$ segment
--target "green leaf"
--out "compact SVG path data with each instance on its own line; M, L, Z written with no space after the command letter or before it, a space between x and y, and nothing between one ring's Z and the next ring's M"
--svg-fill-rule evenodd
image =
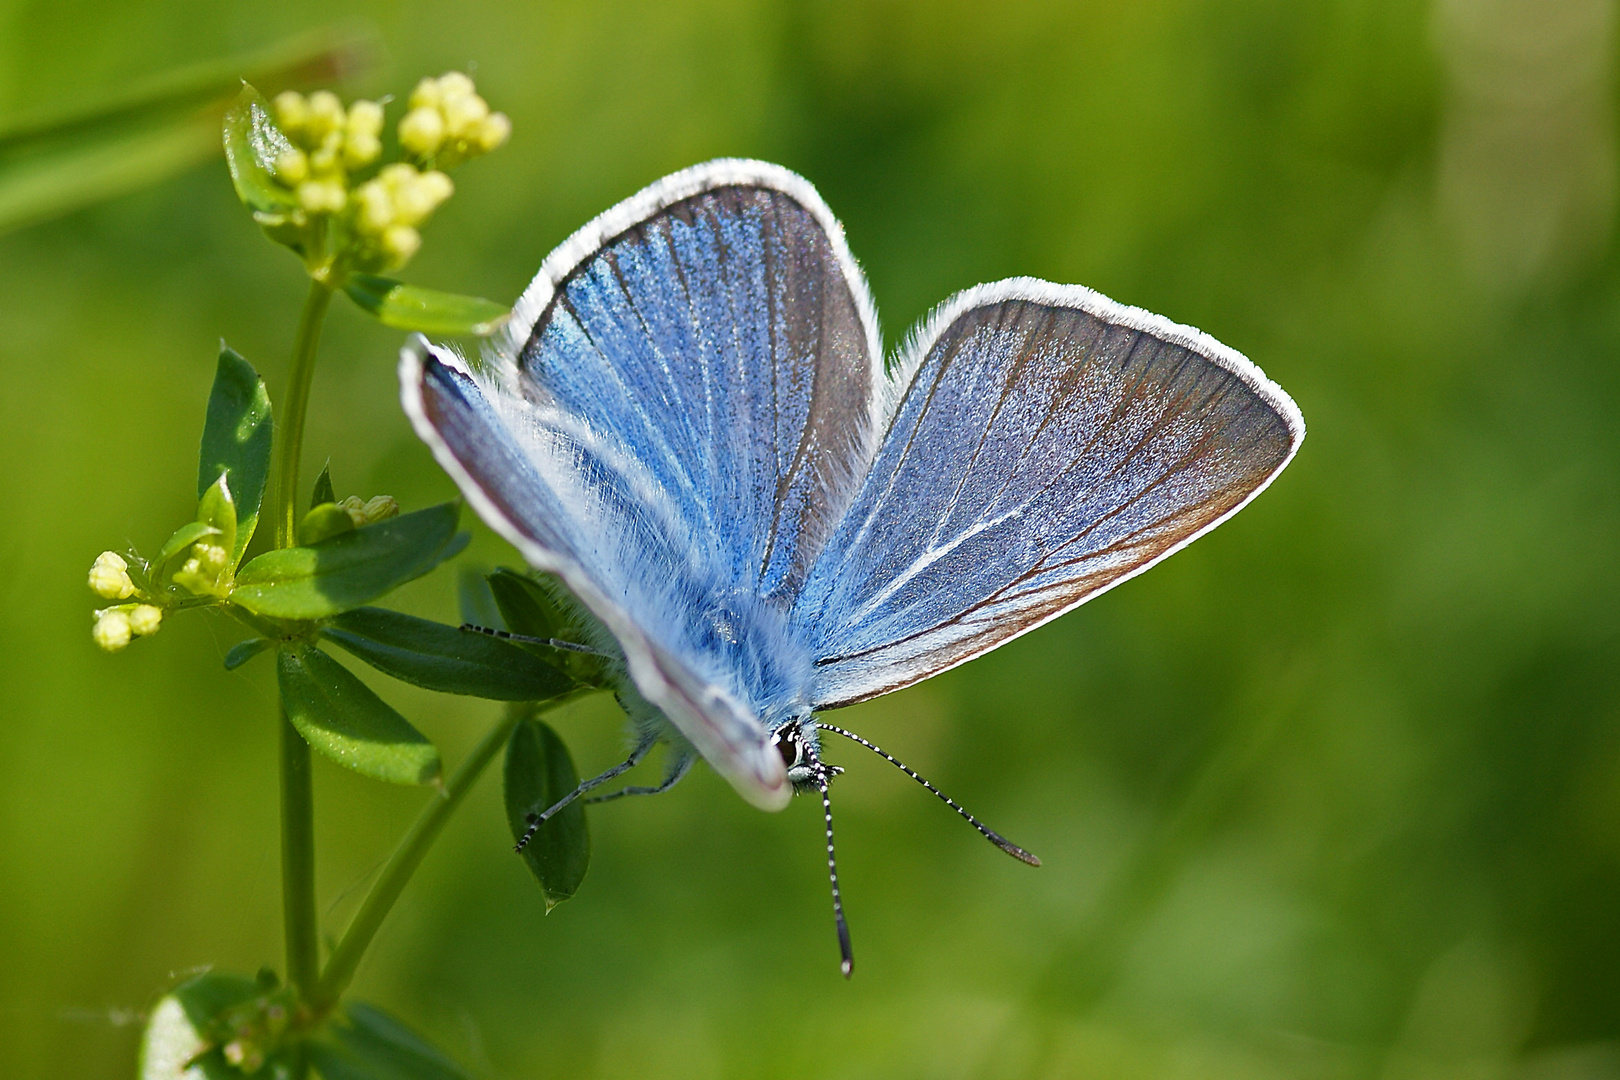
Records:
M519 722L508 743L504 780L505 806L514 842L528 830L527 814L548 808L578 785L579 779L566 745L549 725L531 715ZM573 896L584 877L589 864L590 844L583 803L577 800L546 822L523 849L522 856L541 885L547 911Z
M195 543L203 538L219 534L221 530L203 521L191 521L177 529L164 544L150 565L154 574L159 574L165 565L187 550Z
M367 607L340 614L321 633L374 667L399 680L434 691L508 701L538 701L558 697L575 689L575 682L559 668L506 641L392 611Z
M256 656L270 648L275 644L272 640L260 637L245 640L232 647L228 652L224 660L224 666L227 671L235 670Z
M328 503L336 503L336 498L330 473L330 463L328 460L324 465L314 484L311 508Z
M355 303L387 325L399 329L434 334L488 335L499 329L510 315L510 310L489 300L439 292L408 285L392 279L362 274L350 275L343 289Z
M217 545L233 553L236 549L238 526L233 493L229 487L227 477L222 474L203 493L199 502L197 520L215 531Z
M222 348L210 397L199 456L198 491L200 499L223 473L235 502L236 536L231 548L231 565L236 566L254 534L270 468L272 449L272 426L271 403L264 383L249 363L229 348Z
M126 82L118 93L104 99L50 109L0 125L0 234L160 181L219 154L219 123L227 103L238 93L244 76L273 88L329 82L347 70L363 66L369 45L351 34L338 36L327 32L280 43L270 49L166 71L146 80Z
M395 710L380 699L354 675L317 648L295 645L278 653L278 681L288 718L312 747L347 768L376 779L403 784L429 783L440 774L440 758L436 747Z
M370 602L455 555L466 542L455 534L460 505L453 502L392 518L338 535L312 545L268 551L247 563L238 573L231 600L252 613L274 618L306 620L326 618Z
M240 202L256 213L277 214L294 210L298 205L296 195L276 179L274 168L277 157L296 148L276 124L269 104L253 86L244 84L235 101L225 112L223 124L223 143L228 168Z
M458 576L458 598L460 615L464 623L494 629L508 629L497 605L483 571L471 566L464 566Z
M352 1001L344 1006L339 1016L330 1021L324 1030L306 1044L309 1060L324 1080L468 1080L469 1075L440 1051L426 1042L398 1020L374 1006Z
M298 529L298 539L301 544L307 546L346 532L352 531L355 527L352 516L344 509L331 502L326 502L312 508L303 518Z
M254 979L222 973L208 972L192 978L158 1001L151 1011L141 1039L138 1061L139 1080L222 1080L242 1077L242 1073L228 1066L216 1042L224 1015L260 995L264 990ZM269 1080L279 1072L260 1073Z
M586 644L611 639L598 621L554 579L539 581L525 573L502 568L489 575L486 581L508 630L528 637L551 638L576 644ZM607 664L604 658L591 654L536 645L524 645L544 655L555 658L580 683L593 686L608 685Z

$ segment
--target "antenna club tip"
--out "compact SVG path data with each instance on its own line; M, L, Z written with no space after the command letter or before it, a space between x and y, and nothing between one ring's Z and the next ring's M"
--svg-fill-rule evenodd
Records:
M853 969L853 963L852 959L844 959L841 963L841 971L846 980L852 977Z

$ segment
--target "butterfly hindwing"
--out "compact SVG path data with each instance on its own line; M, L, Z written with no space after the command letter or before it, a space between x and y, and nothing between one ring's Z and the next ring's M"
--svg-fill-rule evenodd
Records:
M896 407L865 483L810 574L792 617L817 654L814 699L819 708L848 704L899 688L972 658L1055 617L1167 556L1235 512L1283 469L1304 434L1294 402L1247 360L1197 331L1113 302L1083 288L1016 279L970 290L943 305L899 364Z

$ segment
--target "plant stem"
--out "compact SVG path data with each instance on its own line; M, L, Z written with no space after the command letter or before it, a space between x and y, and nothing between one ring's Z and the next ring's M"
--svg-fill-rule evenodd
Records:
M518 722L528 713L521 707L511 707L464 759L449 780L435 790L429 802L391 856L332 955L308 1003L318 1018L335 1005L353 978L362 955L440 831L487 766L510 737Z
M288 388L280 413L280 441L277 464L277 547L290 547L296 544L299 470L304 429L318 343L325 314L332 296L332 290L320 282L312 280L300 320L293 352Z
M319 943L315 888L314 810L310 749L280 707L281 844L284 922L288 980L305 1001L314 989L319 971ZM331 289L313 280L300 319L291 362L288 389L282 403L277 464L276 547L289 547L296 543L298 477L304 427L317 347L324 316L331 298Z

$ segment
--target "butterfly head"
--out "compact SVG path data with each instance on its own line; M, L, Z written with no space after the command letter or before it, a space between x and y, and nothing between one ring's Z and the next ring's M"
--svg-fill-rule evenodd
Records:
M796 793L822 789L827 782L844 771L841 767L824 763L820 757L820 746L814 721L809 717L795 717L784 722L773 731L770 737L770 744L779 754L787 771L788 778Z

